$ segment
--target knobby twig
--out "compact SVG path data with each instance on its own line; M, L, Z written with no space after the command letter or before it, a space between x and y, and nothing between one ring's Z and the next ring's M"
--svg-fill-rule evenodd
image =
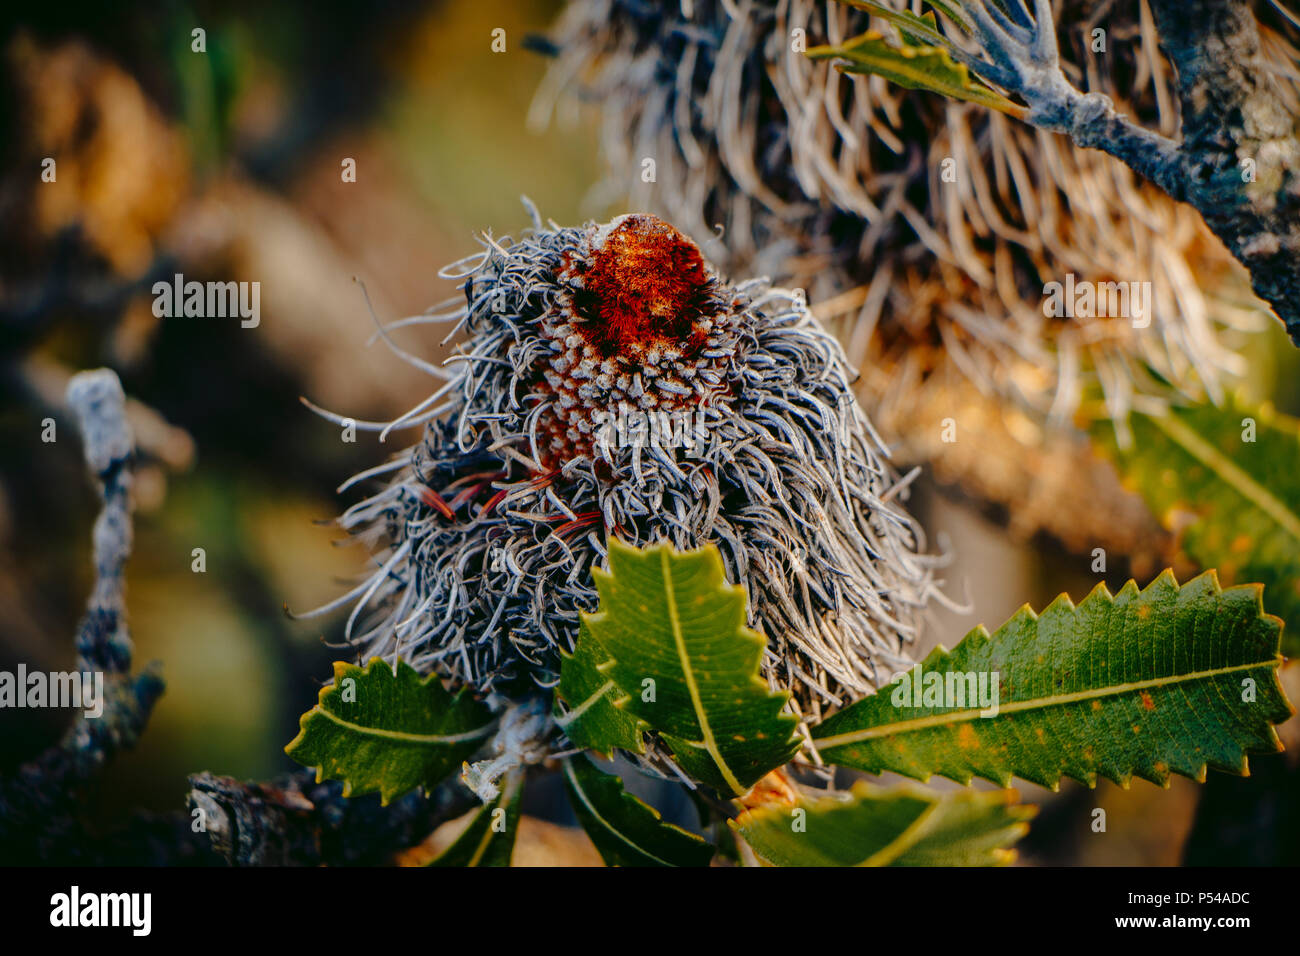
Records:
M12 778L0 779L0 844L21 857L72 862L95 859L99 849L85 839L80 809L86 785L117 751L135 744L164 686L154 668L131 677L131 645L124 619L123 574L132 539L129 492L132 439L125 417L125 397L115 373L102 369L75 375L68 385L67 401L77 417L83 437L86 463L100 484L103 507L93 529L94 586L76 636L77 671L104 674L104 707L99 718L79 713L61 741L18 770Z
M155 666L132 677L132 646L125 621L124 572L132 541L130 490L133 443L122 386L113 371L102 369L78 374L68 382L67 402L78 418L87 464L100 485L103 507L93 529L94 585L77 634L77 671L104 674L104 707L97 719L80 713L60 742L0 780L0 860L11 863L172 865L176 864L303 865L380 862L424 839L437 825L477 805L477 799L458 786L440 788L428 796L412 794L388 808L381 807L377 795L345 800L340 783L315 783L313 773L301 772L268 784L245 783L204 773L191 778L190 813L137 814L115 832L99 833L87 824L85 810L88 787L114 754L136 743L164 686Z

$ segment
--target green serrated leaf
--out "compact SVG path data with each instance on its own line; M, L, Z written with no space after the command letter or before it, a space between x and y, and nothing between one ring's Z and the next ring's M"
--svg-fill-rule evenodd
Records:
M732 824L762 859L779 866L1000 866L1014 861L1015 852L1006 848L1025 834L1036 807L1019 804L1015 791L960 791L941 795L911 785L886 789L859 783L848 793L812 800L802 799L794 806L767 806L744 813Z
M900 26L900 34L904 43L913 46L923 46L930 43L949 49L952 47L951 42L939 32L937 22L933 12L928 12L919 16L909 14L906 26Z
M429 867L509 867L517 835L524 778L523 773L515 772L508 775L503 782L501 791L496 800L483 805L460 836L438 857L429 863Z
M872 14L888 22L898 29L906 42L915 45L927 43L951 48L951 43L938 29L937 21L933 12L920 15L907 11L900 11L871 0L838 0L843 4ZM960 23L965 29L965 22L944 11L953 20Z
M939 93L953 99L975 103L1023 119L1026 109L975 79L964 64L954 61L947 49L941 46L903 44L896 46L889 44L878 31L870 31L836 46L827 45L810 48L805 55L816 60L835 60L836 69L849 73L878 75L905 88L926 90Z
M379 790L384 805L418 786L436 786L466 759L494 729L495 719L465 688L454 696L444 689L435 675L423 678L405 662L399 662L396 671L376 657L364 670L346 662L334 663L335 682L321 690L318 704L300 718L300 732L284 751L304 766L317 768L318 778L343 780L345 797Z
M1281 749L1274 727L1293 713L1278 681L1280 621L1263 613L1258 585L1221 590L1213 571L1180 586L1168 570L1141 592L1131 580L1114 598L1101 584L1077 607L1063 594L1038 617L1026 606L990 636L983 627L976 628L950 653L940 646L902 680L832 716L811 731L825 762L877 773L888 770L923 780L935 773L963 783L976 776L1006 785L1013 775L1055 789L1063 775L1094 786L1098 775L1127 786L1132 775L1164 785L1172 772L1203 781L1207 765L1234 773L1246 773L1246 753ZM981 717L981 709L994 698L972 704L969 696L983 679L988 690L998 687L996 716Z
M680 553L666 543L641 550L611 539L608 572L597 568L593 574L600 596L600 611L586 616L589 631L610 659L598 669L618 686L623 695L616 705L643 720L661 735L680 766L691 777L727 793L740 794L770 770L787 762L798 749L795 717L782 713L789 692L772 693L758 674L766 639L745 625L746 591L726 583L721 557L715 547Z
M960 0L956 2L949 0L926 0L930 5L941 12L950 20L959 26L966 33L971 32L971 27L960 7Z
M1300 420L1234 400L1222 408L1204 405L1172 410L1162 415L1131 414L1129 423L1133 441L1128 449L1119 449L1110 422L1097 422L1092 433L1116 460L1127 484L1135 487L1164 526L1179 532L1179 544L1193 561L1203 567L1214 567L1226 583L1261 582L1268 607L1287 622L1281 650L1289 656L1300 656L1300 467ZM1252 437L1247 420L1255 423Z
M615 701L621 696L614 682L599 671L599 666L609 660L598 642L591 635L584 619L580 624L579 637L572 655L562 653L560 679L556 694L555 719L575 746L611 756L615 748L644 754L644 731L647 725L632 714L615 706ZM568 705L566 710L561 709L560 700Z
M597 769L585 757L577 756L564 761L564 778L571 804L580 822L608 866L707 867L716 849L700 838L672 824L663 822L658 811L626 792L620 779Z

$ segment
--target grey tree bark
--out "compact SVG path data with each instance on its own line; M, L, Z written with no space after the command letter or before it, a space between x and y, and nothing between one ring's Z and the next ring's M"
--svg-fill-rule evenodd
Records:
M1161 47L1173 67L1180 106L1180 134L1177 141L1149 131L1117 111L1108 96L1076 90L1061 71L1051 0L1033 0L1033 17L1020 0L1006 0L1010 17L989 0L966 0L962 7L971 15L973 32L984 58L967 62L983 79L1021 97L1029 107L1028 122L1040 128L1066 134L1080 147L1099 149L1117 158L1177 200L1195 207L1211 230L1249 271L1255 293L1272 306L1296 344L1300 346L1300 144L1297 117L1290 114L1262 60L1259 27L1248 0L1150 0Z

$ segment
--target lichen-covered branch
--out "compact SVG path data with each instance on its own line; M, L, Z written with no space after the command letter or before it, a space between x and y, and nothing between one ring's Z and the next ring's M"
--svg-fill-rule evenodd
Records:
M1153 0L1152 4L1162 47L1176 69L1182 116L1181 167L1187 195L1181 197L1198 209L1212 230L1249 269L1256 294L1270 303L1286 324L1293 341L1300 345L1300 139L1297 135L1297 117L1290 114L1273 87L1271 78L1256 67L1262 58L1257 24L1246 0ZM1253 164L1253 182L1243 182L1243 163Z
M125 398L117 376L106 368L74 375L68 386L67 399L78 420L83 437L86 463L100 484L103 507L93 529L94 584L76 639L78 672L103 673L104 703L101 716L91 718L80 712L60 743L19 768L12 777L0 779L0 845L19 857L65 862L95 859L98 849L92 841L86 841L79 811L85 785L117 751L134 745L164 687L161 678L152 668L131 676L131 645L124 618L123 575L132 540L129 491L132 438L125 416Z
M0 861L25 864L216 865L300 865L378 863L424 839L439 824L478 804L472 794L457 786L443 787L429 795L412 794L387 808L375 798L344 799L340 783L316 783L311 773L298 773L270 783L247 783L202 772L191 778L190 810L161 814L137 814L117 830L99 833L86 823L87 785L117 752L135 745L164 686L154 667L132 676L132 646L125 621L124 574L132 543L130 488L134 445L122 386L113 371L101 369L73 375L67 387L67 403L77 417L89 469L100 485L103 506L93 529L94 584L76 637L77 670L104 674L104 707L99 718L79 714L60 742L0 780Z
M1075 89L1061 70L1051 0L1035 0L1032 20L1019 0L1009 0L1010 19L988 0L966 0L972 31L984 57L970 64L984 79L1020 96L1030 108L1027 121L1037 127L1069 135L1076 145L1107 152L1201 214L1209 228L1249 270L1254 291L1272 306L1295 342L1300 345L1300 146L1296 121L1262 64L1259 28L1247 0L1150 0L1162 49L1174 68L1181 110L1181 137L1176 141L1144 129L1117 111L1108 97Z
M103 506L92 533L95 581L77 637L77 668L82 671L102 671L111 696L104 715L114 714L115 720L83 719L73 726L79 750L95 761L87 769L97 769L113 751L134 744L164 686L156 672L149 668L137 678L131 678L132 647L125 623L124 574L132 543L130 490L133 441L126 417L125 397L117 376L111 370L101 369L74 375L68 386L68 403L77 416L84 443L86 463L100 483Z

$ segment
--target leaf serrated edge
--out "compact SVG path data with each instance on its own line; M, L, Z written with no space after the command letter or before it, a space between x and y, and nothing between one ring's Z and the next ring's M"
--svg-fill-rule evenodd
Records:
M695 741L679 737L673 738L707 753L732 791L738 794L747 790L721 755L704 710L687 651L684 647L675 595L672 590L671 555L682 554L666 542L638 549L614 537L609 544L610 551L621 550L627 556L658 553L664 577L665 593L669 608L675 649L684 674L690 700L704 740ZM746 588L727 581L720 555L715 548L701 548L696 551L705 562L710 586L728 598L738 598L743 608L747 599ZM784 708L791 696L788 690L774 692L760 677L758 671L766 641L763 635L744 624L742 610L742 622L737 630L738 638L758 644L759 663L748 677L748 683ZM799 720L792 715L776 713L778 722L789 722L789 743L795 739ZM612 655L602 644L608 660L596 668L604 675L617 665ZM593 567L593 578L612 583L614 578L612 572ZM615 706L624 711L632 698L625 688L620 687L623 697L615 701ZM604 610L593 613L582 612L587 624L607 614Z
M613 680L607 678L604 684L580 703L575 706L564 697L557 684L555 695L556 701L561 701L569 708L562 713L553 712L552 719L561 730L567 732L567 727L599 702L602 697L608 697L611 705L626 713L624 708L618 706L619 699L618 694L623 692ZM634 714L629 714L636 721L637 746L629 751L636 754L645 754L644 734L650 730L650 726L645 720ZM560 650L562 664L570 660L577 655ZM590 632L588 628L583 628L588 636L599 645L599 641ZM613 756L593 747L592 749L606 756ZM601 650L609 660L609 653L601 646ZM582 616L587 619L590 615L582 611ZM604 676L600 671L597 664L597 672Z
M906 87L933 93L952 99L981 105L1021 120L1027 116L1029 110L986 84L964 64L954 59L945 46L916 46L903 42L897 45L891 44L880 31L869 30L838 45L824 44L807 49L803 54L813 60L841 60L846 62L832 64L839 72L863 75L883 75L856 60L859 69L852 69L855 63L852 46L878 41L887 49L902 58L889 64L896 72L909 78L907 83L884 76L887 81ZM906 62L938 56L941 67L952 70L958 77L955 91L943 90L928 73L906 67Z
M416 743L441 744L461 743L490 736L495 730L497 717L489 713L487 723L474 730L455 735L424 735L370 728L346 721L329 711L325 705L329 696L339 690L339 681L355 673L363 677L369 677L376 666L385 666L396 680L402 668L414 672L414 668L400 659L396 668L375 656L363 667L344 661L333 661L334 680L319 689L317 703L299 717L299 732L283 749L286 754L297 761L293 751L301 747L307 739L308 725L314 717L323 716L336 725L373 737ZM316 769L316 783L323 783L327 780L337 780L343 784L342 796L349 799L354 793L353 783L341 775L346 770L341 758L335 758L335 762L329 766L333 775L326 775L327 766L323 761L320 765L304 764L310 769ZM474 699L468 688L462 688L454 694L443 688L437 674L430 674L421 679L417 672L418 686L428 689L433 681L438 681L438 686L448 697L450 707L457 707L465 698ZM383 806L387 806L397 793L381 785L377 789Z
M901 784L879 793L880 797L902 795L925 801L929 805L884 847L854 866L863 868L887 866L917 844L945 799L965 799L992 807L1003 806L1009 808L1009 818L1004 829L1010 834L1007 842L1013 843L1029 832L1028 821L1038 814L1037 805L1021 803L1019 792L1005 787L996 791L959 791L949 794L936 793L915 785ZM773 806L747 809L736 818L727 821L730 828L743 838L746 821L776 816L786 811ZM815 800L800 799L798 805L811 813L824 807L828 809L850 802L832 795ZM848 792L848 797L860 801L877 799L876 789L860 780ZM1017 859L1017 850L1009 847L994 847L989 850L999 865L1009 865ZM756 855L763 856L757 848L753 848Z
M1080 605L1075 605L1067 593L1061 593L1039 615L1027 603L1007 619L999 630L1026 615L1035 622L1058 606L1065 605L1072 612L1101 592L1111 603L1128 591L1143 595L1163 582L1180 591L1207 579L1212 593L1222 595L1234 592L1252 592L1256 617L1276 624L1279 638L1286 623L1280 618L1265 611L1262 604L1263 586L1254 582L1223 588L1214 569L1208 569L1180 586L1172 569L1167 568L1145 588L1139 589L1132 578L1112 596L1104 582L1098 583ZM999 714L1020 712L1102 697L1168 684L1176 684L1237 671L1264 668L1272 669L1273 690L1293 716L1297 709L1286 696L1278 671L1285 658L1278 652L1272 659L1197 672L1101 688L1101 692L1085 691L999 705ZM817 726L810 729L814 744L819 752L913 730L967 721L980 716L980 711L968 709L895 722L824 737L817 737ZM993 637L984 625L980 625L962 639L986 642ZM1275 724L1269 724L1264 730L1276 753L1283 749ZM1235 771L1242 776L1249 776L1248 754L1243 753L1241 765ZM1193 779L1204 783L1209 765L1207 761L1202 763ZM1009 786L1015 774L1008 774L998 782L1004 788ZM951 654L942 644L936 647L945 661ZM1046 789L1057 792L1060 785L1059 779ZM1096 786L1095 772L1088 783L1090 789ZM1119 786L1128 790L1130 775ZM930 780L932 772L921 780Z
M563 776L587 810L604 829L634 851L655 861L665 867L676 867L677 865L660 857L651 851L630 840L623 832L615 827L601 814L596 806L592 803L572 767L573 761L577 759L586 759L580 756L567 758L563 763ZM622 798L633 801L652 814L661 825L672 829L685 836L700 840L701 846L708 846L707 842L674 824L662 821L662 817L658 810L623 789L621 794Z
M838 2L874 15L888 22L901 32L907 30L933 43L951 46L951 40L939 33L933 12L928 13L930 20L925 20L926 14L917 15L907 11L895 10L872 0L838 0ZM949 10L944 10L945 14L958 23L968 33L970 27L957 18Z

